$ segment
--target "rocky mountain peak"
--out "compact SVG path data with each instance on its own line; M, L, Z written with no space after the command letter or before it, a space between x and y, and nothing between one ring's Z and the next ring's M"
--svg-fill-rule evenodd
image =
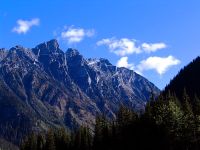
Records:
M79 51L76 49L72 48L68 48L68 51L67 49L66 54L69 56L67 57L72 57L80 55Z
M26 49L21 45L16 45L15 48L18 49Z
M84 57L80 54L78 50L71 48L70 48L66 51L65 55L66 53L66 58L69 66L73 65L71 66L78 66L76 67L81 66L82 66L87 63L86 62L86 61Z
M108 61L110 60L103 58L101 58L99 59L101 63L103 63L107 65L113 65Z
M31 59L32 60L36 59L35 55L32 53L31 49L25 48L22 46L18 45L16 46L11 48L8 52L8 54L16 57L23 58Z
M49 41L48 40L47 45L48 49L52 49L51 50L55 49L55 50L59 49L59 45L57 40L55 39L53 39Z
M36 55L40 56L38 55L44 55L55 54L63 52L59 49L59 45L56 39L54 39L47 42L43 42L45 43L40 44L33 49L33 51Z
M15 51L20 50L21 51L25 49L23 46L17 45L16 46L11 48L10 51Z
M95 59L90 58L88 59L87 60L87 64L92 67L92 66L95 67L106 66L104 67L109 66L114 66L109 62L110 61L104 58L100 58L100 59L95 58Z

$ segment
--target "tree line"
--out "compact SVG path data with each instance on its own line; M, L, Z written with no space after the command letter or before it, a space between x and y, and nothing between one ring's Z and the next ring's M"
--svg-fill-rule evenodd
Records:
M116 115L116 119L112 120L107 119L105 115L98 115L96 118L96 123L93 130L86 126L83 126L78 129L70 132L63 128L61 129L51 129L46 133L31 134L28 138L25 139L20 148L22 150L124 150L144 150L148 149L161 150L196 150L200 149L200 99L196 96L192 96L192 98L188 95L185 89L180 100L174 94L169 92L165 96L161 94L158 98L151 97L151 100L147 104L144 113L139 114L128 108L123 106L122 105Z

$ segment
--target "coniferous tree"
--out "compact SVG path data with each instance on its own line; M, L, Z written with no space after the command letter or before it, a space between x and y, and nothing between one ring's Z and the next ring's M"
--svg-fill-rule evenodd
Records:
M98 150L105 149L108 142L109 132L109 126L108 121L107 121L105 116L98 115L96 118L95 128L94 133L93 148L96 150Z
M54 133L53 130L49 130L46 136L46 141L45 150L56 150L55 143Z
M200 100L196 94L195 93L194 100L193 109L193 113L198 116L200 116Z
M135 134L134 129L138 120L138 114L133 111L132 110L125 107L126 106L121 106L116 116L116 122L113 122L112 124L111 135L112 139L110 139L111 143L114 143L110 145L112 146L111 147L115 149L129 149L133 143L133 135Z
M33 133L31 133L31 134L23 144L22 143L21 150L37 150L37 138L35 134Z
M195 117L195 126L196 140L196 147L194 148L199 149L200 149L200 100L195 94L194 101L193 110Z
M200 144L200 99L196 96L198 95L195 95L194 100L193 110L195 117L196 132L197 139L199 142Z
M55 143L56 149L63 150L65 150L69 148L70 138L69 134L68 136L66 129L65 131L65 128L61 128L57 130L56 131L54 135L55 135Z
M44 135L40 134L37 136L37 150L43 150L45 146L45 139Z
M151 105L151 111L152 117L150 120L155 122L159 129L160 128L163 128L167 131L162 133L165 133L163 134L168 133L165 135L167 139L168 137L168 141L165 142L170 142L170 145L177 146L181 146L181 138L182 134L183 118L184 115L181 109L177 103L176 97L175 97L170 93L167 94L166 98L161 97L162 99L158 99L161 98L159 97L156 102ZM153 125L153 123L151 124ZM155 126L151 126L153 127Z
M191 101L189 95L187 93L186 89L184 89L183 94L182 100L183 102L183 109L186 114L192 114L193 113L192 110Z
M117 118L116 122L117 120L117 125L120 127L125 127L130 125L136 120L137 120L138 117L136 113L135 113L131 110L123 106L121 106L117 114Z
M183 103L184 119L184 123L183 134L183 138L185 145L185 147L189 148L193 146L196 141L196 135L195 126L196 128L195 122L195 118L192 110L192 106L190 102L191 102L190 98L186 91L186 89L184 89L183 96Z
M88 127L82 127L84 126L80 127L75 133L74 144L74 149L79 150L90 150L92 147L92 136Z

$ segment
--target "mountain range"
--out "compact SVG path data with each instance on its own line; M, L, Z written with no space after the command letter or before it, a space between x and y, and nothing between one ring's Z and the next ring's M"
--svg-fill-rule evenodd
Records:
M156 86L140 75L126 68L119 68L113 65L106 59L87 59L82 56L78 50L70 48L65 52L59 48L58 40L52 40L38 45L34 48L30 49L19 46L12 47L10 50L0 49L0 136L16 144L19 144L20 140L31 131L36 131L47 130L51 127L66 127L71 129L81 125L86 125L92 128L97 114L103 114L109 118L115 118L115 114L121 105L123 105L139 112L143 110L151 95L159 96L160 91Z

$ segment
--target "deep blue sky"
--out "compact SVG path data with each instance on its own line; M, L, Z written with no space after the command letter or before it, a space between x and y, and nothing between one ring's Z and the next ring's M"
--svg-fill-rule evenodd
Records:
M51 0L0 0L0 47L8 49L19 44L30 48L42 42L55 38L59 40L60 46L64 51L69 47L77 48L85 57L90 57L97 58L101 57L109 59L111 63L116 64L121 59L118 65L129 67L139 72L162 89L176 75L180 69L200 54L200 1L198 0L139 0ZM27 30L21 31L17 22L21 19L30 26ZM161 48L152 48L152 44L165 45ZM127 41L131 44L135 44L135 47L126 47ZM149 46L146 50L142 46L145 42ZM118 53L115 51L121 51L123 50L128 53ZM136 53L134 48L138 48L140 52ZM129 64L125 64L127 60ZM127 52L129 50L132 52ZM151 50L151 52L146 51Z

